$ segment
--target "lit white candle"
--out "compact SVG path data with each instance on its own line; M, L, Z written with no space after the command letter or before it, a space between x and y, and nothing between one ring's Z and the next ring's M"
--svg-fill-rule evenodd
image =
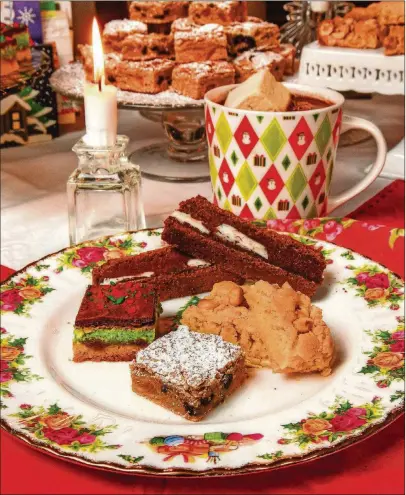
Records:
M99 28L95 18L93 22L92 36L94 75L94 83L85 82L84 93L86 133L83 139L87 145L97 147L113 146L116 142L117 128L117 90L115 86L105 84L104 63L103 51Z

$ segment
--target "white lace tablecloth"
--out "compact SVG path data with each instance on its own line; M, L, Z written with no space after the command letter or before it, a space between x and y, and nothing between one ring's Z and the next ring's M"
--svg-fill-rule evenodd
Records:
M70 150L82 133L76 132L64 136L46 144L1 150L1 264L18 269L33 261L68 245L68 225L66 195L66 180L77 165L76 155ZM165 217L183 200L198 194L210 198L211 194L210 183L180 184L159 182L143 179L143 197L148 227L161 226ZM368 119L379 125L387 140L389 149L397 144L404 136L404 97L388 97L377 95L370 100L348 100L345 109L347 113ZM372 162L375 154L375 143L370 139L360 144L340 149L332 187L333 194L343 191L358 181L364 174L365 167ZM164 139L160 125L144 119L136 111L120 111L119 120L120 124L119 133L128 135L131 141L130 150ZM345 216L391 182L380 177L364 192L333 213L338 216Z

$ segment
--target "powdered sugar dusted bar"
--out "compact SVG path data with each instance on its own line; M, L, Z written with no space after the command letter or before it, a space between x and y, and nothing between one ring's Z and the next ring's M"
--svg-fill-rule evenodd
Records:
M215 335L192 332L185 326L180 326L177 330L159 339L137 355L135 359L130 366L133 391L166 408L193 421L199 421L210 411L241 385L246 376L246 372L243 352L239 346L226 342L220 337Z
M197 24L205 25L203 24L215 23L225 25L237 21L244 21L247 17L247 6L246 2L230 1L218 1L214 2L192 2L189 8L189 16L191 20Z
M103 45L105 53L112 51L121 51L123 41L129 36L135 34L147 34L148 30L147 25L142 22L126 19L121 20L115 20L111 21L105 25L103 33Z
M230 55L236 55L244 51L255 48L262 51L271 50L279 45L279 36L280 34L279 27L275 24L263 21L261 22L254 22L249 21L245 22L237 22L226 26L226 30L228 38L228 48Z
M217 24L207 24L203 26L192 27L188 30L178 31L174 33L175 47L175 55L177 63L183 63L198 62L212 60L227 60L227 38L223 27Z
M137 0L130 3L130 7L129 10L131 19L141 21L150 24L165 24L173 21L178 18L187 17L189 2L185 1L146 1L142 2Z
M192 98L197 99L203 98L206 92L216 87L235 83L235 70L231 63L224 61L212 61L210 62L197 62L179 65L174 69L172 77L172 88L179 93Z

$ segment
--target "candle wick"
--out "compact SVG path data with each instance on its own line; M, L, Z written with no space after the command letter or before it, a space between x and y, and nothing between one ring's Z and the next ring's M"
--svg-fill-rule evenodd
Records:
M100 93L102 90L102 84L101 77L98 82L98 86Z

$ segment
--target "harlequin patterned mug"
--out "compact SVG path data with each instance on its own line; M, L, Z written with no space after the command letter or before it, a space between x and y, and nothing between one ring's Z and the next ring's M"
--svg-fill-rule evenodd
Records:
M266 112L230 109L221 104L234 85L213 89L205 95L206 130L209 147L209 161L214 200L220 207L247 219L287 219L310 218L324 216L362 191L376 179L384 165L387 151L385 139L379 129L372 123L363 119L343 115L344 96L334 91L295 84L285 84L292 92L332 102L331 106L314 110L287 112ZM338 196L329 196L340 133L354 128L367 130L375 138L377 145L377 158L370 171L359 183Z

